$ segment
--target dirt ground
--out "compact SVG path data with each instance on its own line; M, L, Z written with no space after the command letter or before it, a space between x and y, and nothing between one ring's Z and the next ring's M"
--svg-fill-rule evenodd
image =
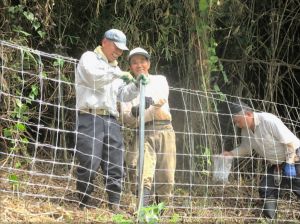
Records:
M0 222L59 222L63 223L68 222L91 222L95 223L110 222L116 222L116 216L108 209L107 199L101 177L97 178L94 183L96 187L90 204L91 208L82 211L78 208L79 204L75 184L75 180L59 178L55 176L51 177L44 175L34 175L30 178L27 172L12 172L8 173L3 170L0 175L1 179L0 188ZM190 186L177 184L174 191L174 196L168 205L168 209L163 214L161 218L161 222L172 222L174 216L178 215L176 222L226 223L266 223L261 216L261 210L263 202L259 198L257 187L250 188L250 180L238 183L233 176L228 185L213 186L197 184ZM286 190L280 198L278 205L278 218L281 223L299 223L300 219L300 205L296 196ZM130 215L130 220L137 221L136 215L132 214L136 211L137 200L130 189L133 186L125 182L125 190L120 204L124 205L123 209ZM7 179L8 174L13 174L18 176L19 184L15 184Z

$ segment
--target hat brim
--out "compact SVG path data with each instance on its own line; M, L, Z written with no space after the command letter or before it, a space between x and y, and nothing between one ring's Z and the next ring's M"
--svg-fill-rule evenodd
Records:
M130 61L130 58L135 55L141 55L145 56L148 60L150 59L150 55L142 52L137 52L133 54L132 54L128 57L128 61Z
M126 50L128 51L130 50L126 47L125 43L119 42L114 41L115 45L120 49L122 50Z

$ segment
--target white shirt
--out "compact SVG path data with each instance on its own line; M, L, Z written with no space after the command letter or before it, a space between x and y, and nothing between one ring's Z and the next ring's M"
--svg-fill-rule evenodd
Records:
M119 113L117 110L117 102L127 102L133 100L139 93L138 89L133 83L128 85L120 79L123 73L117 65L116 61L109 63L100 47L96 48L98 53L92 52L90 51L86 52L82 55L78 65L75 79L76 81L76 89L77 109L104 109L116 117L119 117Z
M250 128L241 132L242 141L240 146L231 151L234 156L245 156L251 154L253 148L260 156L266 159L273 164L280 164L286 160L286 154L287 148L286 144L294 142L294 150L298 149L300 144L299 140L284 124L278 117L272 114L268 113L254 113L254 117L255 129L253 133Z
M154 102L154 105L151 105L145 112L145 123L153 120L167 120L171 121L171 117L168 100L169 92L169 86L167 81L165 77L161 75L152 75L148 74L149 84L145 85L145 96L151 97ZM139 120L133 116L131 112L131 108L139 104L139 96L132 101L125 103L121 103L121 119L126 123L130 125L130 127L139 127Z

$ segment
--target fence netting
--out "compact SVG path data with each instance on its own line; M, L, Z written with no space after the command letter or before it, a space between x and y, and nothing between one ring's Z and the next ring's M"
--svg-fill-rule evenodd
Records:
M77 208L79 204L76 187L76 169L80 166L76 156L77 140L78 132L76 125L79 111L76 107L76 92L75 76L78 60L54 54L50 54L1 41L0 55L1 61L0 92L0 176L1 210L9 209L9 201L23 200L29 202L33 201L50 203L67 208ZM299 130L299 108L273 102L228 95L218 92L206 92L181 88L170 87L169 96L170 110L172 117L171 123L176 137L176 161L175 178L171 197L166 205L167 209L162 216L167 221L176 215L185 222L237 222L243 221L256 222L262 218L262 209L264 202L258 192L260 182L271 165L268 161L253 150L249 156L244 156L228 161L218 155L226 151L230 151L241 144L240 130L234 126L229 108L233 102L242 101L246 103L256 112L265 112L275 114L297 137ZM278 220L285 222L294 222L299 220L300 201L289 188L283 188L278 196ZM107 175L99 168L92 184L94 188L91 203L87 206L95 211L98 215L110 214L103 176ZM130 215L136 211L138 202L136 195L138 179L129 180L127 176L121 181L124 188L120 204ZM130 127L119 117L119 126L124 139L125 149L118 149L125 154L136 139L138 128ZM165 196L157 194L156 174L162 170L155 170L151 189L151 200L155 201L156 196ZM122 167L127 173L131 170L137 173L138 167L128 167L125 162ZM46 211L40 214L53 217L47 221L57 220L50 211ZM150 131L154 133L159 132L154 126ZM7 220L1 211L1 221ZM278 164L285 162L278 160Z

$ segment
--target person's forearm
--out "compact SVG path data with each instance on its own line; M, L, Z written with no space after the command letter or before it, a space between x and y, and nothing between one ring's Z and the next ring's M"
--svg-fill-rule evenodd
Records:
M233 156L237 157L244 156L251 154L251 150L247 150L243 148L239 147L236 148L231 151L230 151L233 155Z

